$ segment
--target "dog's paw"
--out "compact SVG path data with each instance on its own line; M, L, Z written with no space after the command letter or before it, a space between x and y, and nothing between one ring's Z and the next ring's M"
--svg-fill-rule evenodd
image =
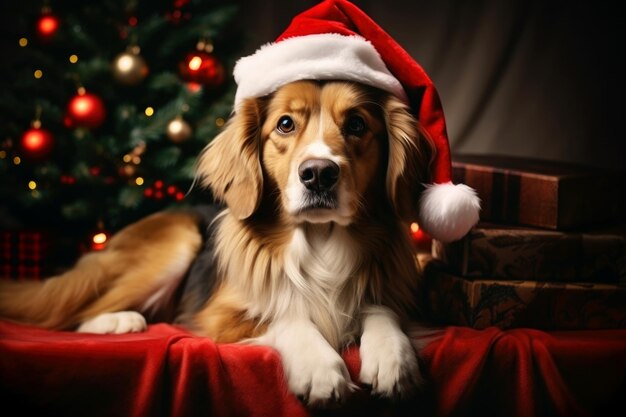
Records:
M408 337L402 333L396 333L380 339L375 334L363 335L360 350L361 361L360 380L363 384L371 386L372 393L386 397L394 397L405 398L416 390L423 382L419 367L416 353Z
M140 313L132 311L122 311L124 312L106 313L97 316L82 323L76 331L86 333L109 334L121 334L139 332L146 330L147 326L146 320Z
M331 350L314 356L309 353L307 357L300 357L288 359L283 358L289 387L291 391L309 405L313 407L328 407L343 401L356 386L352 383L346 366L342 358L335 351Z

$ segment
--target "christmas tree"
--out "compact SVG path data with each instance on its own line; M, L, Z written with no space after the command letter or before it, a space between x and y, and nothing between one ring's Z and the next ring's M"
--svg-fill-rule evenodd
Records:
M0 74L3 85L0 89L0 199L0 228L53 229L80 240L100 230L111 233L135 220L158 210L204 202L210 197L193 187L195 159L209 141L216 136L232 108L234 86L230 74L243 40L233 24L238 9L229 2L214 0L167 0L163 1L111 0L92 2L66 0L42 2L25 1L1 12L6 17L11 15L11 24L3 29L3 56L7 58Z

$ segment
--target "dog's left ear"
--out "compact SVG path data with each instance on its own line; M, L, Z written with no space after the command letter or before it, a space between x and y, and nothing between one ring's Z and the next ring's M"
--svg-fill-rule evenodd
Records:
M424 184L430 182L430 166L435 149L432 143L428 138L425 131L421 130L418 122L411 114L406 104L393 96L388 96L384 109L388 137L389 149L386 185L388 195L391 203L399 217L408 222L416 221L418 217L419 200L424 188Z
M200 157L196 173L202 184L212 190L214 197L226 203L233 214L240 219L248 218L255 212L260 203L263 186L263 179L260 161L260 132L262 112L262 104L259 99L247 99L238 108L236 112L228 122L224 130L205 148Z

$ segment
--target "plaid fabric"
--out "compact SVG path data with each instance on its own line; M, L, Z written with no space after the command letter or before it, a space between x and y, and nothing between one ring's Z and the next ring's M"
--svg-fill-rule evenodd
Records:
M30 231L8 232L0 232L0 277L14 279L41 279L47 271L45 265L49 253L50 245L49 239L46 233L35 231Z

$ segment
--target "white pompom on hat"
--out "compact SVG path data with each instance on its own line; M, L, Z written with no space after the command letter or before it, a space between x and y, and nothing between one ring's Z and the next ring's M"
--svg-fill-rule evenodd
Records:
M240 59L235 66L234 75L237 86L235 101L235 111L245 98L266 96L287 83L300 80L343 80L359 82L387 91L407 103L435 145L436 155L432 168L432 184L428 184L420 199L418 223L423 230L433 238L442 241L453 241L461 238L479 221L480 201L474 190L463 184L454 185L451 181L451 164L450 151L443 111L438 94L432 82L420 65L389 35L358 7L346 0L326 0L296 16L288 27L274 42L264 45L251 55Z

